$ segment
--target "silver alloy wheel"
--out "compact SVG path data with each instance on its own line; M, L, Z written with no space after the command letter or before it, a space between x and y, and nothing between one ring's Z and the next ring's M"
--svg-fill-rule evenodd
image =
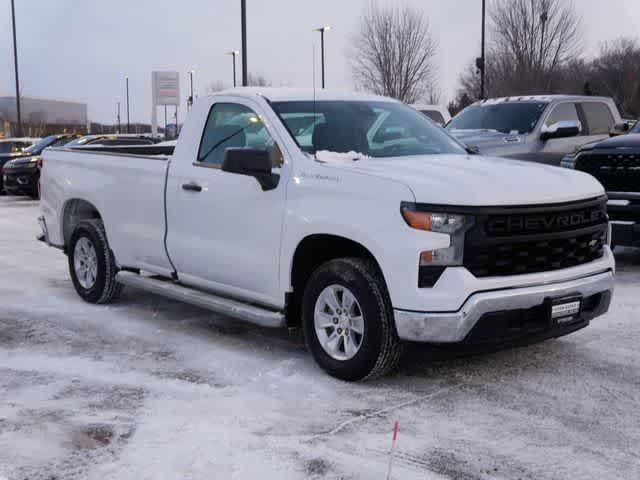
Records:
M314 308L314 325L317 337L321 346L333 359L345 361L354 357L361 347L365 332L363 312L357 300L351 291L343 286L335 284L325 288L319 295Z
M85 289L89 289L93 287L96 281L97 275L97 265L98 261L96 251L91 241L85 237L81 237L77 242L74 249L74 270L79 283Z

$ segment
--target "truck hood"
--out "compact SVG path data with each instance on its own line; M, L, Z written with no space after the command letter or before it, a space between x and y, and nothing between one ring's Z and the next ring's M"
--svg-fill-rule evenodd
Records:
M469 147L478 147L481 153L485 149L490 149L509 146L515 143L524 143L526 136L518 134L507 134L491 130L460 130L452 129L447 132Z
M640 134L632 133L627 134L614 137L598 142L592 142L581 147L580 151L593 150L618 149L629 149L640 150Z
M590 175L572 170L535 163L492 157L447 154L388 158L373 158L349 163L335 164L331 167L346 169L393 180L404 184L411 189L417 202L425 203L467 206L527 205L535 204L559 203L597 197L605 194L603 187Z

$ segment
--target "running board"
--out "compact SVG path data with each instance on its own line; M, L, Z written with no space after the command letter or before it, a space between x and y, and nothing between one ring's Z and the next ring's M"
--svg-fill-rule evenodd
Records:
M156 278L144 276L129 271L119 271L115 280L125 285L141 289L158 295L187 303L218 313L227 315L265 327L279 328L285 326L285 317L283 313L270 310L238 301L193 289L173 282L160 280Z

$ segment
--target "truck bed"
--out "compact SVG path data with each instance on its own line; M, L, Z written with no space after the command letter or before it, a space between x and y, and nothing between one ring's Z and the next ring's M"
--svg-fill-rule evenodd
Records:
M74 199L79 198L91 204L101 213L111 247L121 265L144 269L146 265L161 265L172 271L166 252L164 241L166 229L165 200L166 179L170 158L166 153L174 147L136 146L121 147L95 147L47 149L44 154L41 182L43 213L49 229L49 237L52 244L64 245L70 233L69 228L65 228L65 222L69 223L69 208L77 208Z

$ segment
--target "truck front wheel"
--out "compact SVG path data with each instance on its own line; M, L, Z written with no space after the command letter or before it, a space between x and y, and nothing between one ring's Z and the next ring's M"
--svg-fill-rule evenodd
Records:
M104 227L101 220L93 219L80 222L73 231L69 244L68 253L69 269L73 284L78 294L87 302L101 304L110 302L119 294L123 286L116 281L117 268L113 254L108 245Z
M398 364L402 349L393 324L393 312L383 278L374 262L359 258L343 258L330 261L319 267L309 279L303 297L303 325L307 347L320 367L336 378L351 381L380 377L390 372Z

